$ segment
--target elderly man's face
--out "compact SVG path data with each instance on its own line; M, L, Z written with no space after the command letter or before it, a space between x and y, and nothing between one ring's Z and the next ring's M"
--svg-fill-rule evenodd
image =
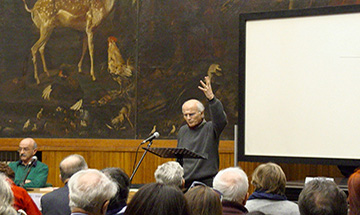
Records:
M34 142L30 139L25 139L20 142L18 151L20 156L20 158L23 163L24 164L28 164L33 156L36 154L37 149L34 149Z
M188 101L186 102L185 102L182 108L183 116L186 122L190 128L193 128L200 124L203 120L204 116L204 112L200 112L198 108L197 103L196 101Z

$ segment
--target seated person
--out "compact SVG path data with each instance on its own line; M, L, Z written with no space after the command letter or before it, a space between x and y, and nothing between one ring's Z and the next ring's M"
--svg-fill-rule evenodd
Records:
M333 215L348 215L348 210L347 197L344 191L339 188L334 182L330 180L320 179L316 179L306 183L304 187L299 196L299 200L298 201L300 213L302 215L316 215L320 214Z
M101 170L104 174L116 183L118 187L118 190L115 196L111 199L107 210L106 215L119 215L124 214L127 205L127 201L129 193L130 187L130 182L129 177L122 169L113 167L111 168L106 168Z
M69 191L69 204L71 211L71 215L105 215L107 210L110 199L114 197L117 191L117 185L103 173L95 169L87 169L85 170L81 170L74 174L70 179L68 183Z
M13 205L16 210L20 210L21 209L27 213L29 215L41 215L41 213L34 201L32 199L24 188L19 187L14 184L13 180L15 175L12 169L5 163L1 162L0 165L0 173L2 173L7 177L7 181L9 182L14 197L14 201Z
M154 174L157 183L160 183L168 185L172 185L176 186L180 188L183 188L185 184L185 181L183 177L184 176L184 172L183 168L178 162L174 161L170 161L158 166Z
M0 177L0 203L1 201L0 210L0 214L5 215L17 215L17 214L16 210L12 207L13 198L13 194L11 190L10 185L7 181L7 177L3 174L1 172Z
M269 163L259 165L254 171L252 175L252 180L251 182L256 190L249 196L245 206L249 212L256 211L260 211L266 214L289 215L300 215L299 209L297 204L291 201L289 201L285 195L286 177L283 171L280 166L274 163L269 162Z
M37 160L34 163L26 179L25 178L29 167L28 166L32 160L32 157L36 154L37 150L37 145L35 141L31 138L24 138L20 143L18 153L19 151L20 160L15 162L11 162L9 165L11 169L15 172L15 177L14 181L16 185L21 186L25 188L34 188L45 187L48 175L48 166L45 164Z
M349 211L348 215L353 215L360 214L360 170L358 170L352 174L349 178L347 183L348 185L348 193Z
M220 194L216 191L202 183L200 184L194 185L198 182L196 180L193 184L184 195L188 203L190 212L191 215L222 215L222 208Z
M213 188L221 192L223 195L222 205L223 209L223 214L229 215L234 214L239 215L249 213L245 206L246 202L248 198L248 189L249 185L248 182L248 178L245 172L241 168L237 167L230 167L220 170L215 177L213 183Z
M188 205L182 192L180 189L174 186L170 186L159 183L151 183L143 186L138 190L132 198L127 207L124 214L127 215L189 215Z
M41 205L41 211L43 215L69 215L71 212L69 205L69 192L68 181L70 180L71 176L78 172L78 171L88 169L88 166L83 156L76 154L71 154L63 159L60 163L59 167L60 173L60 179L65 185L62 187L53 191L42 196L40 201Z

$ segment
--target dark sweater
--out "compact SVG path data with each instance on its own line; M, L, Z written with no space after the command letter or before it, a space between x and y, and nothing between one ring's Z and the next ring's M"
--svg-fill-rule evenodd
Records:
M178 142L177 147L183 147L188 149L203 156L208 159L183 159L184 177L187 184L191 183L193 181L202 181L202 179L208 179L213 177L217 174L219 167L219 154L218 152L220 135L227 123L227 118L222 105L218 99L215 98L209 101L209 106L211 121L208 122L204 120L201 124L194 128L189 128L187 124L181 127L178 133Z
M242 205L236 202L229 201L223 200L222 203L223 211L223 215L240 215L248 213L248 210Z

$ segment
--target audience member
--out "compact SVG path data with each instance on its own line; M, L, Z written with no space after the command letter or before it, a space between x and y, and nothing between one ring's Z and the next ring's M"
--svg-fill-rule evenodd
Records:
M259 165L254 171L252 175L252 179L251 183L253 184L255 190L250 196L248 200L245 205L249 212L254 211L260 211L267 214L288 215L296 215L300 214L298 206L296 203L289 201L285 195L286 177L283 171L280 166L274 163L269 162L269 163Z
M202 185L191 186L185 194L185 197L187 201L189 206L189 210L191 215L222 215L222 210L220 194L204 184L200 184Z
M168 185L172 185L176 186L183 189L185 181L183 177L184 173L183 167L177 162L175 161L170 161L158 166L154 174L156 182Z
M69 215L71 212L69 205L69 193L68 182L71 176L77 172L89 168L83 156L77 154L73 154L66 157L61 161L59 166L60 170L60 176L61 180L65 185L62 187L44 195L41 199L41 210L43 215Z
M19 143L19 147L18 152L19 152L20 160L15 162L11 162L9 165L11 169L15 172L15 177L14 181L16 185L21 186L25 188L37 188L46 186L46 183L48 175L48 166L38 160L34 161L32 165L31 169L27 177L26 175L28 171L29 165L32 161L33 156L37 153L37 143L31 138L25 138Z
M7 181L7 177L3 174L1 172L0 177L0 203L1 201L0 208L0 215L15 215L17 214L16 210L12 207L13 199L13 194L11 190L10 185Z
M333 181L322 179L324 180L316 179L305 184L305 186L301 192L299 196L299 201L298 201L300 213L302 215L348 215L348 207L345 192L340 189Z
M127 204L128 194L129 196L130 182L129 177L122 169L118 168L106 168L101 170L102 172L116 183L118 187L118 190L115 196L111 199L107 210L106 215L115 215L124 214Z
M21 209L30 215L41 215L41 213L37 206L29 195L25 189L15 185L13 181L15 176L15 174L11 168L5 163L1 162L0 165L0 172L4 174L7 178L7 180L10 185L14 198L14 202L13 206L16 210L20 210Z
M222 206L224 215L241 214L245 214L249 211L245 207L246 202L249 194L248 193L249 184L248 183L248 178L245 172L241 168L237 167L230 167L219 171L215 177L213 183L213 188L219 191L223 194Z
M75 215L87 214L92 215L105 215L107 210L110 199L114 197L117 191L117 187L116 183L111 180L103 173L95 169L89 169L85 170L81 170L74 174L70 179L68 183L69 189L69 198L70 200L69 205L72 213L70 214Z
M136 192L129 203L125 212L125 215L189 215L189 211L187 203L183 194L181 190L174 186L170 186L159 183L151 183L143 186Z
M349 215L359 215L360 213L360 170L358 170L352 174L349 178L347 183L348 185L348 193L349 211Z

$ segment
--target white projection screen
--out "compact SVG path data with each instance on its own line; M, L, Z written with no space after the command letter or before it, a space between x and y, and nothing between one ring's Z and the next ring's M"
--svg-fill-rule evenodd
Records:
M245 14L240 14L239 115L239 161L262 161L308 163L343 165L360 165L360 6L353 6L332 7L287 11Z

